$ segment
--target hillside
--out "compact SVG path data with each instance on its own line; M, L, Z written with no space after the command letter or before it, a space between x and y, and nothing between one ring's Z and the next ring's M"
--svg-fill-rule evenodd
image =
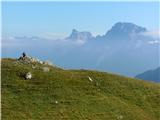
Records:
M160 117L160 109L159 105L160 97L160 88L159 84L143 81L103 72L83 70L64 70L53 66L36 63L25 64L19 62L15 59L1 59L1 82L2 92L1 90L2 98L2 120L158 120ZM23 75L30 71L33 76L31 80L26 80ZM41 68L48 67L50 71L45 71Z

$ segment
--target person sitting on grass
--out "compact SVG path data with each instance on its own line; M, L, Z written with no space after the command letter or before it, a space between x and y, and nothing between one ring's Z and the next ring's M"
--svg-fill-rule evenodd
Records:
M26 53L24 51L22 54L22 57L26 58L24 57L26 57Z
M18 60L24 60L26 57L26 53L24 51Z

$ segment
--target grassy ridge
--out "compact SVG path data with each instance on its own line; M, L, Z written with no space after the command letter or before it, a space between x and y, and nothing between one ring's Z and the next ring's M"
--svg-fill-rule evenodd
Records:
M29 65L17 63L15 59L2 59L1 63L2 71L2 76L1 80L2 88L2 120L158 120L160 117L160 110L159 106L160 96L160 88L159 84L156 84L116 75L103 72L92 71L82 70L65 70L54 67L48 66L51 70L48 72L44 72L41 68L45 65L35 64L37 66L34 70L32 67L33 64L29 64ZM25 80L23 76L28 70L33 74L33 78L30 80ZM92 78L93 82L89 81L88 76Z

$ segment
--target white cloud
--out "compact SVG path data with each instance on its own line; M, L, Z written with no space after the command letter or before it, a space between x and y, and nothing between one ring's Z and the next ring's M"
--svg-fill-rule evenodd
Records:
M81 45L85 44L86 41L82 40L81 41L80 39L76 41L76 43Z
M22 43L18 40L13 37L5 37L4 39L3 37L1 42L2 44L1 43L2 47L15 47L22 46Z
M150 36L154 38L160 38L160 31L158 30L153 30L151 31L150 31L143 33L143 35Z
M160 41L158 40L152 40L154 41L150 41L147 43L152 44L160 44Z
M47 33L43 33L40 35L38 36L46 39L55 40L60 39L64 39L67 35L64 33L57 33L49 32L45 32Z

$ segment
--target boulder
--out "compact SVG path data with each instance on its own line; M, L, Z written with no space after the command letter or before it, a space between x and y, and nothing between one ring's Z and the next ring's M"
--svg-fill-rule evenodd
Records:
M25 76L26 79L31 79L32 77L32 75L29 71Z
M54 66L52 62L50 61L44 61L43 64L51 66Z
M58 101L55 101L55 104L58 104Z
M51 70L47 67L43 67L42 70L45 72L49 72Z

